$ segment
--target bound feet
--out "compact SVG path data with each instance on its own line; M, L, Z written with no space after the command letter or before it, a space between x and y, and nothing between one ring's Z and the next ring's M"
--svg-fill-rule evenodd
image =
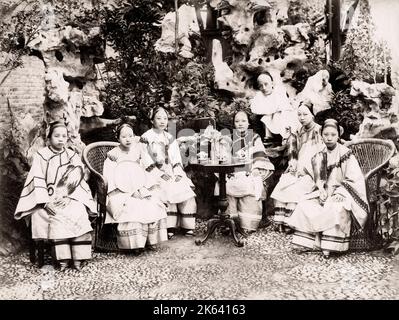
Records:
M82 265L81 261L75 261L73 262L74 268L76 271L81 271L82 267Z
M132 252L134 256L138 256L142 254L144 252L144 248L136 248L138 249L133 249Z
M69 264L69 262L67 261L60 261L59 264L59 270L63 272L64 271L66 270Z
M278 232L287 234L291 234L295 231L293 229L287 226L281 225L281 223L278 227Z
M167 231L168 238L170 241L173 237L174 238L176 230L174 229L176 228L168 228Z
M63 272L64 271L65 271L71 264L74 270L75 269L77 271L81 271L82 269L82 261L80 260L73 260L72 262L69 260L62 260L60 261L59 262L59 270Z
M181 231L185 236L190 237L194 237L195 235L195 234L194 230L190 229L182 229L182 231ZM176 230L171 228L169 229L168 230L168 239L170 240L175 237L176 231Z
M328 259L330 258L330 251L326 250L321 251L323 252L323 258Z
M156 251L157 250L157 246L155 245L149 244L145 247L149 250L152 251Z
M188 230L185 232L185 236L191 237L195 236L195 234L193 230Z
M256 232L255 230L244 229L243 227L242 232L242 233L244 236L248 236Z

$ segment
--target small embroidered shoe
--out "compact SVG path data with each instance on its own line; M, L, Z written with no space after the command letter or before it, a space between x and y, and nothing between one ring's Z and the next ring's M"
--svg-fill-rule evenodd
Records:
M191 237L195 235L193 230L188 230L185 234L185 236Z
M172 232L168 232L167 236L168 234L168 238L169 240L173 238L174 237L174 233Z
M144 248L136 248L138 249L134 249L133 248L132 253L134 256L138 256L144 253Z
M284 234L290 235L288 234L293 234L294 233L294 229L293 229L289 227L285 227L284 231L286 233Z
M330 251L326 250L323 250L323 258L325 259L329 259L330 257Z
M66 270L68 266L68 262L60 262L60 264L59 262L60 266L59 270L63 272L64 271Z
M74 268L75 270L79 271L83 270L82 269L81 261L75 261L73 262Z

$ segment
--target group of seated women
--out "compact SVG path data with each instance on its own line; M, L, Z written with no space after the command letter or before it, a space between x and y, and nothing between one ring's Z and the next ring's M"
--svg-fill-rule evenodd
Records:
M364 226L368 210L364 178L358 163L351 151L340 143L341 128L336 120L328 119L321 126L315 123L311 103L302 103L297 110L298 120L301 125L297 130L287 129L285 141L289 157L288 167L276 186L268 186L267 190L273 190L270 195L274 202L274 223L280 226L280 231L293 230L293 244L322 251L326 258L330 253L348 250L351 227L360 228ZM145 248L152 249L161 242L173 238L179 229L187 236L194 236L197 207L193 183L184 171L178 141L167 131L168 113L164 108L155 108L150 116L153 127L140 137L135 136L132 125L124 123L117 128L116 135L119 145L107 153L103 173L108 182L107 214L104 222L117 224L117 242L119 248L141 251ZM37 152L19 201L15 215L16 219L27 218L31 226L33 239L49 239L53 241L57 259L64 270L72 261L74 267L79 270L81 261L91 258L91 229L87 213L93 214L96 210L84 177L83 166L77 154L66 148L67 128L60 122L50 127L49 146ZM232 136L231 152L237 157L246 155L250 162L227 177L226 190L229 204L227 213L236 218L243 229L250 232L258 229L262 216L262 201L266 199L265 187L275 168L269 160L261 136L250 130L249 115L244 111L238 111L233 115L234 130ZM214 193L218 194L218 183Z

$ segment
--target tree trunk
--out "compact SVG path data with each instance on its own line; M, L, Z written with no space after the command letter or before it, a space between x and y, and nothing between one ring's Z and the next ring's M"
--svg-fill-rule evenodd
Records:
M332 60L334 61L338 61L340 57L341 45L341 38L340 27L341 13L340 15L341 5L340 0L332 0L332 33L331 37L332 45Z
M179 21L178 4L178 0L174 0L175 10L176 19L175 22L175 51L176 55L178 55L179 49L178 39L179 37Z

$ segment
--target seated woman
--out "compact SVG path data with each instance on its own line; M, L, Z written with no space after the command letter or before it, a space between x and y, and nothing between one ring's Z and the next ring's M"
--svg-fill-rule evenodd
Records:
M83 165L78 154L73 150L66 148L68 133L66 125L61 121L51 123L48 136L49 142L48 146L37 151L33 157L33 161L18 203L15 214L15 219L26 218L31 227L32 239L36 241L47 239L51 240L55 258L59 263L61 271L65 270L71 263L76 270L81 271L81 261L91 259L91 233L92 229L89 219L89 214L97 215L96 207L85 179Z
M178 228L182 228L187 236L193 236L195 227L195 216L197 209L195 194L193 190L194 186L192 182L187 176L183 169L182 161L178 144L174 137L166 131L168 123L168 114L164 108L160 107L152 110L149 117L154 127L147 131L142 135L141 140L145 155L143 163L147 171L152 173L160 187L160 191L163 200L167 205L167 211L168 217L167 221L168 233L168 237L172 238Z
M137 254L140 250L146 246L153 250L156 244L167 240L166 220L167 216L165 207L156 191L156 185L140 165L142 157L142 150L138 138L134 136L133 129L129 124L122 124L117 129L117 138L120 144L116 147L107 153L107 157L104 163L103 175L107 178L108 186L107 213L105 223L117 223L117 241L119 249L134 249Z
M226 212L233 217L237 215L241 226L245 231L256 231L262 218L262 202L266 197L265 191L263 183L274 172L274 167L267 157L264 148L261 137L249 129L249 115L244 111L239 111L233 116L235 130L233 131L232 142L232 156L234 161L240 161L248 163L245 167L236 169L235 173L227 175L226 184L226 191L229 205ZM216 195L218 192L218 188L216 188Z
M288 167L286 171L280 178L279 182L274 189L270 197L274 200L275 213L274 218L274 222L279 228L279 232L290 231L285 221L292 213L298 203L304 195L310 192L314 189L314 183L310 176L305 173L305 168L310 166L312 157L324 146L321 134L321 127L314 122L313 105L309 102L301 102L298 111L298 119L302 126L296 132L292 132L287 140L288 155L289 161Z
M312 158L312 167L309 173L314 179L318 189L316 192L308 195L308 200L301 201L286 222L290 226L295 229L292 243L301 246L313 249L321 249L325 258L329 257L331 251L340 252L348 250L350 237L351 223L357 228L363 228L367 219L368 209L365 180L360 167L355 157L349 149L338 142L342 129L334 119L327 119L322 128L322 136L326 147Z

